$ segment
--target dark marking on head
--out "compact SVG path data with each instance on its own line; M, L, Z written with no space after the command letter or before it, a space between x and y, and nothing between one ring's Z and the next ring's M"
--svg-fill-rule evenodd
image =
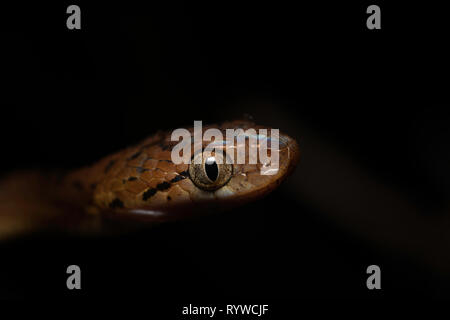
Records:
M156 187L156 188L158 191L162 191L166 190L170 188L171 184L167 182L163 182L159 184Z
M157 190L153 188L149 189L143 193L143 199L142 197L143 201L145 201L149 199L149 198L156 194Z
M148 171L150 170L142 167L136 167L136 172L140 174L141 173L146 172L144 171Z
M187 170L180 172L179 175L186 177L190 176L189 175L189 174L188 170Z
M170 201L171 199L171 197L169 196L167 196L167 200Z
M74 180L73 185L76 189L80 191L83 190L83 187L80 181L75 181Z
M141 155L142 151L139 151L137 152L130 157L129 156L128 160L132 160L135 159Z
M107 173L115 163L117 161L113 159L113 160L110 161L105 168L105 171L103 172Z
M163 151L171 150L171 146L170 144L160 143L159 145Z
M170 179L170 183L173 183L186 179L186 177L182 175L177 175L176 177L171 180Z
M110 203L109 207L112 208L123 208L124 206L123 202L118 198L116 198Z
M128 181L133 181L137 180L137 177L132 176L128 178Z

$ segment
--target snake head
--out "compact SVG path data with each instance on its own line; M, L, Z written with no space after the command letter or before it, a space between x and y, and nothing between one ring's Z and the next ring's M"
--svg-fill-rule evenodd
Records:
M300 152L297 142L287 135L276 130L245 121L233 121L202 127L199 137L195 127L183 129L184 139L174 139L174 132L161 132L145 140L138 145L105 158L86 175L91 176L96 187L93 196L93 203L102 211L107 212L114 216L132 216L153 220L169 220L198 213L212 212L242 204L262 197L279 186L282 181L292 172L298 161ZM100 176L91 173L101 172Z

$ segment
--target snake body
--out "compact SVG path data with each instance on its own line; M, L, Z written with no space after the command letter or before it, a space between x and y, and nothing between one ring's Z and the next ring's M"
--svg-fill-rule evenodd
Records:
M71 217L81 217L80 212L88 212L87 216L118 217L124 219L139 218L151 221L172 220L186 217L198 212L207 212L247 202L263 196L277 187L284 178L294 169L299 157L299 147L295 140L284 134L280 134L280 149L272 152L279 152L279 171L273 175L261 175L260 170L264 163L250 164L233 164L230 176L225 184L213 191L200 188L192 176L196 172L189 170L189 164L174 164L171 159L171 151L177 142L171 141L171 132L159 132L135 145L105 157L94 164L68 173L63 176L53 175L48 176L35 172L25 172L21 174L12 174L0 184L0 236L16 229L51 223L56 220L64 221L66 225L71 223ZM225 129L242 128L264 128L247 121L233 121L203 128L217 128L225 133ZM203 147L211 142L205 141ZM76 212L71 216L67 212ZM189 128L190 133L195 129Z

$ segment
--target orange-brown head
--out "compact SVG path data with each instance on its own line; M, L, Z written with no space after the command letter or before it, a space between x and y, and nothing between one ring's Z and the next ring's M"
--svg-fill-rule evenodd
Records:
M171 131L163 133L158 133L135 146L104 158L92 167L83 169L68 177L80 187L92 189L92 204L100 210L114 216L127 217L133 216L155 220L173 219L199 212L212 211L250 201L263 196L277 187L295 167L299 158L299 147L294 139L280 132L277 136L272 129L246 121L233 121L203 127L199 136L194 127L183 129L185 139ZM230 130L234 130L235 136L230 135Z

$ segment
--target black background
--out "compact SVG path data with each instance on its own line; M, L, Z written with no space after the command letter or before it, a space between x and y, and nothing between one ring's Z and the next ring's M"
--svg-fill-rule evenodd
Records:
M138 3L125 2L94 4L78 0L82 17L82 30L67 30L67 4L20 4L2 7L2 95L1 100L2 172L20 168L73 168L93 162L102 156L136 142L158 130L192 125L193 121L218 122L249 114L283 130L283 123L276 115L283 112L292 122L304 123L321 137L352 156L365 170L399 188L412 197L423 211L438 212L445 202L448 189L448 56L448 33L444 8L425 2L419 4L374 2L382 9L382 30L366 29L366 8L371 2L318 1L305 3L253 2ZM400 254L396 254L339 227L319 209L304 203L287 191L296 186L290 181L263 200L226 213L199 220L162 225L136 233L113 237L74 237L59 233L33 235L1 244L0 292L3 297L53 298L139 298L151 304L159 301L232 303L237 300L263 303L280 299L323 298L441 297L447 295L448 278ZM370 292L365 285L366 267L371 264L379 264L383 271L383 290ZM77 263L82 269L82 291L67 291L65 267ZM447 172L433 177L425 167L436 162L446 164ZM303 142L300 130L289 133Z

